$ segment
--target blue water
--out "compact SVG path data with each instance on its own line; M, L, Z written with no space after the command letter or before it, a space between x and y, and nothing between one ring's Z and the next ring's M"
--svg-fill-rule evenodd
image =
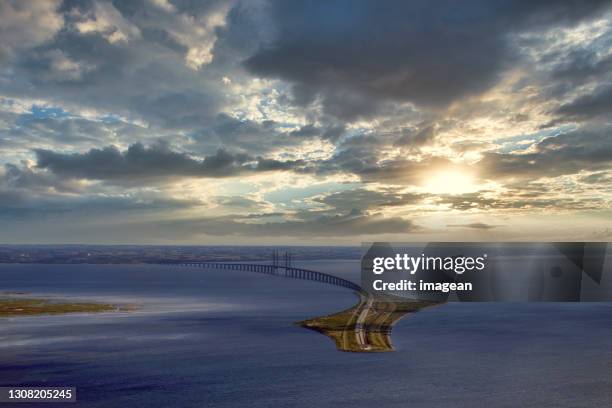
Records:
M0 386L16 385L77 386L78 402L67 407L374 407L612 407L612 304L488 304L454 303L427 309L402 320L393 331L394 353L364 354L338 352L329 338L293 325L294 321L339 311L352 305L356 299L350 291L317 283L228 270L218 271L164 266L84 265L1 265L0 270L0 291L25 291L35 295L82 300L94 300L139 304L140 310L128 313L29 317L0 320ZM301 263L306 267L358 280L359 261L321 261Z

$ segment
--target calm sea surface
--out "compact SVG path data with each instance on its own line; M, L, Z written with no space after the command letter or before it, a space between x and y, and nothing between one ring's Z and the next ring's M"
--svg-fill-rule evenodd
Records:
M428 309L403 319L393 330L394 353L364 354L337 352L332 341L320 334L293 325L298 320L334 313L355 304L355 297L350 291L317 283L228 270L221 271L164 266L84 265L0 265L0 291L25 291L37 296L136 304L141 308L131 313L29 317L0 320L0 386L18 385L77 386L78 403L67 407L324 407L612 407L612 304L554 304L454 303ZM359 261L335 261L300 262L302 267L328 272L358 281Z

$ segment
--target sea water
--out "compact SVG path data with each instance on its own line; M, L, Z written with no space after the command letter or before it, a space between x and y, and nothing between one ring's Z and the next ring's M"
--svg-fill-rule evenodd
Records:
M337 351L331 339L293 324L298 320L339 312L355 304L356 297L350 290L317 283L248 272L144 265L0 265L0 291L28 292L30 296L134 304L139 308L135 312L26 317L0 319L0 386L76 386L78 402L67 407L301 407L326 406L343 407L599 407L612 405L612 304L454 303L425 309L400 321L391 334L396 351L388 353L349 353ZM359 282L359 260L301 261L298 266L330 273Z

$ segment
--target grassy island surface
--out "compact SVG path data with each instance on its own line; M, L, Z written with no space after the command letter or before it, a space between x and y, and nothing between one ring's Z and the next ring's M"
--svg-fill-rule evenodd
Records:
M133 310L133 306L121 306L103 303L69 302L52 299L17 297L0 297L0 318L7 317L42 315L48 314L53 315L73 313L93 313L123 311Z
M299 326L322 333L334 341L338 350L350 352L384 352L395 351L391 341L391 331L394 325L402 318L427 307L438 305L440 303L427 301L407 301L403 299L390 296L386 298L382 297L374 298L360 292L358 304L348 309L331 315L317 317L302 321L296 322Z

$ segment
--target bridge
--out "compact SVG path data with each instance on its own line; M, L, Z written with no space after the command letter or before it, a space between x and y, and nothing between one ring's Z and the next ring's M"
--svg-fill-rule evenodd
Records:
M280 262L278 251L274 251L272 255L272 263L268 264L216 262L186 262L172 264L176 266L246 271L282 277L313 281L349 289L357 293L359 300L357 304L351 308L332 315L318 317L298 322L300 326L322 333L333 340L339 350L351 352L382 352L394 350L390 337L392 328L401 318L435 303L407 301L403 299L380 299L376 300L370 296L357 284L348 280L322 272L293 267L291 263L291 257L289 253L284 253L284 262Z
M358 292L362 292L362 288L354 282L325 273L306 269L293 267L291 264L291 255L285 252L284 264L280 264L278 253L276 250L273 254L273 264L232 263L218 262L191 262L172 264L177 266L218 269L224 269L253 272L289 278L314 281L345 288Z

